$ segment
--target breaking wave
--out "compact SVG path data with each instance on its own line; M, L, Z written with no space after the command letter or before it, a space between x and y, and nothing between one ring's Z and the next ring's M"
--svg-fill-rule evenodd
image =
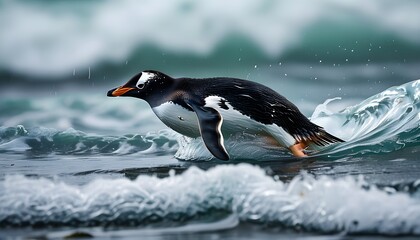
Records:
M395 151L409 146L418 145L420 138L420 80L416 80L402 85L390 88L378 94L373 96L354 106L349 107L337 113L333 113L327 110L326 106L331 100L317 107L311 119L314 122L326 128L326 130L347 141L346 143L334 145L323 150L326 153L332 155L351 155L369 153L383 153Z
M181 224L199 217L207 222L231 215L241 221L264 223L276 223L289 228L328 233L332 232L396 234L420 234L420 196L418 190L411 193L385 191L366 184L363 180L350 177L335 179L324 176L317 178L304 174L297 176L289 183L284 183L269 176L260 168L246 164L218 166L207 171L192 167L181 175L172 175L162 179L150 176L140 176L133 181L126 179L97 179L87 184L79 186L66 184L57 180L33 179L21 176L7 176L5 180L0 182L0 227L11 226L15 227L30 226L137 226L141 224L177 222Z

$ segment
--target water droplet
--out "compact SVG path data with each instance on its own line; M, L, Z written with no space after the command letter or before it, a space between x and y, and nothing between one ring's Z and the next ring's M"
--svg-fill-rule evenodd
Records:
M89 66L88 71L88 79L92 78L91 77L91 68Z
M239 63L241 60L241 58L238 58Z
M287 77L287 73L283 74Z
M283 64L280 62L277 64L280 66Z
M344 60L347 62L348 62L348 59Z
M254 69L255 69L259 66L256 65L254 65Z
M319 60L320 63L322 63L322 60Z
M126 60L125 62L126 66L128 64L128 60Z

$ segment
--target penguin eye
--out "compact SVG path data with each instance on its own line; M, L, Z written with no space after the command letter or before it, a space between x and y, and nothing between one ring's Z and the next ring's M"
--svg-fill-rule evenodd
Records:
M145 84L138 84L137 87L139 89L143 89Z

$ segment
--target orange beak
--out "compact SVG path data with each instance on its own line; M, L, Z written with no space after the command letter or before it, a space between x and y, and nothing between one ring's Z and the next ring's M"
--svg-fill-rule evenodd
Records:
M116 97L117 96L121 96L123 95L129 91L134 89L135 88L127 87L119 87L115 89L108 92L108 96L112 96Z

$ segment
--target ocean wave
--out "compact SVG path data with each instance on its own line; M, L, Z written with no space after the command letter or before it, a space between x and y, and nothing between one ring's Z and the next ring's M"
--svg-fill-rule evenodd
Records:
M28 128L44 126L62 131L71 128L87 132L103 133L110 134L132 133L147 129L147 131L142 131L143 134L149 131L153 131L161 129L164 125L160 123L146 104L132 99L125 99L121 98L116 101L105 97L104 93L100 95L94 94L81 94L75 95L73 92L71 97L63 94L65 96L44 96L40 98L6 98L0 101L0 126L13 126L22 125Z
M192 167L180 175L172 175L162 179L150 176L139 176L136 180L120 179L98 179L81 186L69 185L58 180L34 179L21 176L7 176L5 180L0 182L0 227L45 226L136 226L159 222L166 223L175 222L182 223L200 216L208 221L221 214L227 216L233 214L240 220L247 222L272 223L296 229L328 233L334 232L357 233L375 233L395 235L400 234L420 234L420 199L413 194L385 191L366 184L363 180L350 177L335 179L324 176L316 178L306 174L299 175L287 184L269 177L261 168L245 164L218 166L207 171Z
M228 45L234 39L242 39L239 44L250 43L243 52L232 51L225 58L239 59L251 49L266 58L271 59L289 55L291 50L296 49L294 57L307 57L307 49L321 49L316 53L327 52L332 55L338 54L341 60L361 57L365 61L368 56L372 57L379 56L378 60L395 59L394 50L406 56L412 56L420 42L416 34L420 31L419 16L420 3L414 1L398 4L388 1L335 1L325 0L315 3L309 0L294 2L272 1L200 1L178 0L163 4L155 1L128 1L103 1L86 3L82 2L58 2L51 4L44 1L3 1L0 7L0 53L0 68L32 77L39 76L70 76L81 71L85 72L102 64L118 63L118 66L130 60L144 64L144 59L153 58L153 55L182 56L208 56L220 50L223 45L238 46L238 42ZM158 49L152 54L144 54L141 61L133 55L138 49ZM337 51L322 48L328 46L334 45ZM387 37L386 41L371 41ZM379 51L383 44L387 51ZM340 42L349 45L340 47ZM338 38L336 42L327 42ZM158 58L157 63L163 60Z
M392 87L380 93L369 98L354 106L348 107L340 112L334 113L327 109L327 105L331 100L327 101L323 104L317 107L312 116L311 120L319 125L323 126L326 130L339 137L347 141L346 143L338 144L324 149L325 154L338 156L349 155L355 155L369 153L383 153L395 151L409 146L418 145L420 138L420 80L416 80L399 86Z
M72 129L68 129L64 131L60 131L53 129L39 127L26 130L24 126L20 125L16 127L0 127L0 152L25 152L29 151L35 154L48 154L52 153L59 154L91 155L98 154L111 154L115 155L136 154L173 154L177 146L177 141L178 135L172 131L168 130L162 130L158 132L150 132L146 135L130 134L118 137L114 136L101 136L89 134Z

